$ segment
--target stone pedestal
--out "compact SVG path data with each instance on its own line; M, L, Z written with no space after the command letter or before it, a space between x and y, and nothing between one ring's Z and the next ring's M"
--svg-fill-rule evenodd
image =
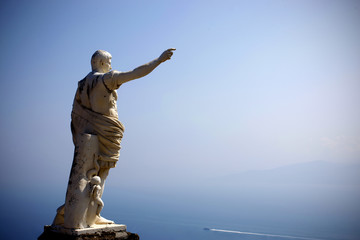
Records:
M126 225L114 224L109 224L107 225L97 225L93 227L89 228L75 229L59 227L60 226L45 226L44 231L41 236L39 236L38 240L98 240L139 240L139 236L137 234L126 232Z

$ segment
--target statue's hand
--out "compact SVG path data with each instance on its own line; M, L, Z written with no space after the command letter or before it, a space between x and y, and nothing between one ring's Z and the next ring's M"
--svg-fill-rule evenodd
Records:
M165 62L167 60L171 59L172 54L173 56L173 51L177 50L175 48L171 48L169 49L168 49L161 54L159 58L160 62Z

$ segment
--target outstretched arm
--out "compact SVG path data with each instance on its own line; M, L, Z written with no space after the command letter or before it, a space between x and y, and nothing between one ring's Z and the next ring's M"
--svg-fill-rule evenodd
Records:
M171 48L163 52L160 56L160 57L146 64L140 66L131 71L126 72L112 71L104 75L104 81L109 89L117 89L120 85L124 83L135 79L140 78L145 76L151 72L158 66L163 62L164 62L170 59L173 54L173 52L177 49Z

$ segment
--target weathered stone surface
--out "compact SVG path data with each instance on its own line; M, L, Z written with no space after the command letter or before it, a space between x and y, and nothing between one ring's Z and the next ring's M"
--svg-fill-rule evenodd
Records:
M134 233L126 232L126 226L117 224L111 224L106 226L99 226L90 228L76 229L68 229L50 226L45 226L44 231L41 236L39 236L38 240L140 240L139 235Z
M109 173L110 169L115 167L119 157L121 140L123 136L124 127L118 119L117 106L116 107L117 94L116 90L123 84L129 81L145 76L151 72L162 63L170 59L175 49L171 48L162 53L159 57L148 63L140 66L131 71L123 72L112 70L111 63L112 55L104 50L99 50L94 53L91 59L92 70L83 80L79 81L73 104L71 116L71 129L75 148L75 152L67 189L65 203L57 209L57 212L52 225L62 227L80 229L91 227L97 225L113 224L114 222L103 217L99 214L105 205L101 198L104 190L105 182Z
M58 208L52 226L45 226L44 233L37 239L41 240L58 239L86 240L95 239L111 240L130 239L139 239L139 235L126 232L126 225L117 225L111 220L104 218L100 214L104 204L101 198L104 190L105 182L111 168L115 167L119 157L121 140L123 136L124 127L118 119L117 106L116 107L117 95L116 90L123 84L129 81L143 77L150 73L162 63L170 59L175 49L171 48L164 51L159 57L148 63L127 72L111 71L111 54L100 49L94 53L91 59L92 70L83 80L79 81L73 104L71 119L71 129L75 148L75 152L67 189L65 203Z
M126 225L120 224L108 224L104 225L93 225L92 227L86 228L77 229L71 228L67 228L60 226L51 226L50 229L51 231L71 235L77 236L87 234L94 234L100 232L104 233L107 232L125 232L126 230Z
M90 206L91 199L90 196L91 188L87 174L94 166L94 158L96 158L98 153L98 140L97 136L88 134L82 134L79 140L79 145L75 152L75 154L69 180L65 203L64 226L70 228L85 228L90 225L88 220L89 218L88 210ZM91 217L95 219L95 214Z

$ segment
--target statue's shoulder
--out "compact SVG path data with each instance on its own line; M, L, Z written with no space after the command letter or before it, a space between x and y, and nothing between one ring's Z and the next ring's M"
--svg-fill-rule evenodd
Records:
M85 88L93 89L100 81L101 83L102 76L103 78L104 73L92 72L91 71L88 75L78 82L78 89L81 91Z

